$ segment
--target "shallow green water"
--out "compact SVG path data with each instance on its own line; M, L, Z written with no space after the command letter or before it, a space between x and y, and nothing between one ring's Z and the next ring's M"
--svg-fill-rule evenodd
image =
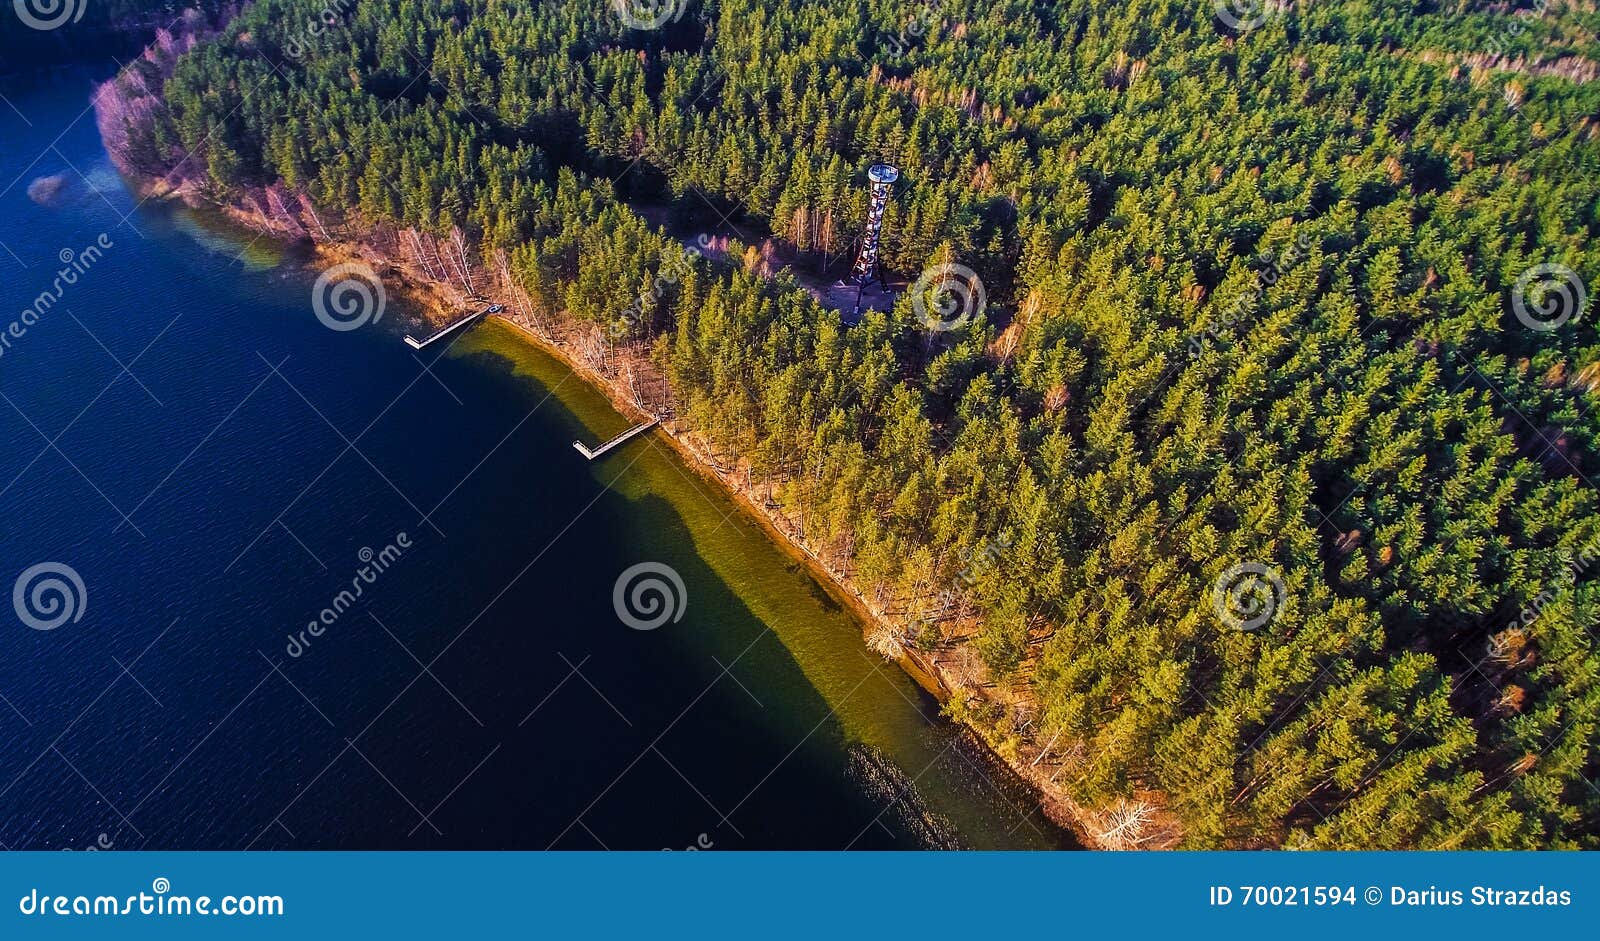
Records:
M775 724L795 742L841 735L845 746L867 745L888 757L930 810L955 826L963 844L976 848L1046 848L1070 845L1072 840L1035 809L1024 787L994 769L975 743L939 715L936 701L900 669L865 648L860 620L780 545L718 485L687 466L658 430L593 464L595 477L635 505L635 536L641 544L693 554L713 572L740 605L726 614L728 621L755 616L780 643L786 657L769 657L737 631L700 631L692 635L705 652L726 663L733 658L760 671L754 680L744 678ZM550 394L548 405L574 435L590 443L606 440L631 424L604 396L510 325L492 319L468 334L451 351L455 357L491 356L510 364L515 374ZM718 619L719 612L696 611L696 619Z
M0 845L34 850L113 843L118 849L795 849L1058 846L1068 842L971 747L908 676L866 651L858 621L723 492L683 463L658 432L587 463L569 445L605 440L628 424L600 395L505 324L489 322L419 355L400 338L423 327L396 295L380 319L338 332L318 317L304 251L191 211L128 193L81 112L90 84L11 87L0 113L0 174L20 181L0 197L0 302L18 312L49 286L64 252L97 243L111 246L0 358L0 521L0 571L11 577L41 562L69 565L88 589L83 621L58 629L0 631ZM635 630L617 613L616 584L642 564L668 566L682 582L681 617L652 631ZM300 642L361 565L405 532L410 546L324 633ZM40 176L66 180L57 199L35 202L25 191Z

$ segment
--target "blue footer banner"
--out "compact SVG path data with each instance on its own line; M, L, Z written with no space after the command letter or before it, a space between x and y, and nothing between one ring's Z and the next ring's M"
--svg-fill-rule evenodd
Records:
M713 937L859 937L864 931L1011 932L1021 929L1061 937L1113 931L1146 938L1169 930L1190 937L1285 929L1295 938L1352 937L1352 932L1465 929L1475 932L1592 931L1600 910L1600 855L1579 853L1066 853L872 854L776 853L27 853L0 853L1 937L204 934L290 935L300 938L375 930L402 937L505 930L519 937L601 937L682 932Z

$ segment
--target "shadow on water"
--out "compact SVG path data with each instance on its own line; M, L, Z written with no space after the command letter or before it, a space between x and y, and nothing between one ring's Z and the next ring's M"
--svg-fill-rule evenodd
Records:
M769 848L1052 847L1070 845L902 672L867 652L854 616L719 489L649 435L591 465L570 449L572 439L603 440L629 424L600 394L496 321L472 329L442 359L416 355L400 342L410 314L396 297L382 323L335 333L314 318L302 253L200 213L99 187L110 167L76 90L41 87L11 99L28 120L0 108L0 177L21 182L0 197L0 240L18 255L0 301L19 311L49 282L56 253L110 231L116 247L0 360L0 462L1 574L48 559L72 563L90 588L84 621L70 630L0 632L0 842L29 850L92 845L102 833L118 848ZM683 618L646 632L624 627L612 604L617 576L642 561L668 564L684 581ZM405 531L413 546L298 655L288 642L349 586L363 552L391 543ZM23 191L34 177L71 173L70 160L94 188L49 208ZM58 443L71 465L42 445L65 429Z
M700 668L695 680L718 681L722 665L732 665L725 680L737 709L753 710L768 738L796 751L792 758L826 771L821 780L845 786L872 811L864 824L870 831L893 832L895 846L1057 847L1073 845L1070 837L1047 821L1016 782L994 772L980 745L938 716L937 702L896 667L872 655L862 642L862 626L841 602L785 551L722 490L687 467L656 433L587 468L627 503L621 535L643 561L665 561L682 574L691 608L673 641ZM459 343L456 354L480 363L491 357L523 379L551 392L565 414L556 421L573 436L603 439L628 425L602 396L506 325L492 321Z

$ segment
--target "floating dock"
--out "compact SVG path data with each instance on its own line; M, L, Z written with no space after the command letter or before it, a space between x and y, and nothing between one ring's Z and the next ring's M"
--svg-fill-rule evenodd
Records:
M477 312L469 314L460 320L441 329L425 339L419 341L408 334L404 337L405 343L414 349L419 350L458 331L482 317L492 314L500 313L504 309L502 305L496 304Z
M659 419L654 419L633 427L627 430L592 450L579 441L574 441L573 446L589 460L593 461L637 436L650 430L659 424Z

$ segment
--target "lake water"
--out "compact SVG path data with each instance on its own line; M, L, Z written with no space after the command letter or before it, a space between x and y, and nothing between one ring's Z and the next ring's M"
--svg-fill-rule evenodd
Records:
M0 86L0 334L54 284L68 251L83 273L0 351L0 593L41 562L71 568L76 619L42 631L0 605L0 846L7 848L716 848L1050 848L1071 843L986 766L913 681L863 648L859 623L724 496L649 436L590 465L570 442L603 440L628 424L596 393L500 323L473 329L444 354L405 347L406 312L392 300L382 321L348 332L326 329L311 311L311 273L267 241L131 195L108 163L87 110L88 74ZM683 580L682 618L645 632L622 624L612 598L619 575L641 562L670 567ZM317 636L290 642L356 579L363 592ZM51 175L65 180L53 195L30 184Z

